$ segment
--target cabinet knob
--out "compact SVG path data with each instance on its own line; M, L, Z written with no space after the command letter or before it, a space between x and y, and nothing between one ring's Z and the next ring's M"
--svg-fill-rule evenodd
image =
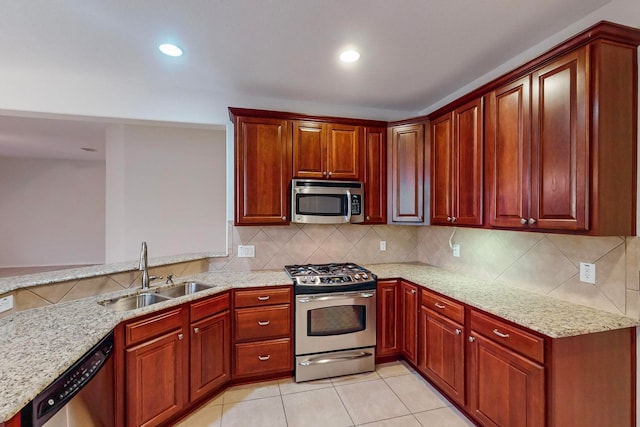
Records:
M416 294L417 291L415 289L411 289L411 293L414 294Z
M198 334L199 332L199 328L195 327L193 330L195 334Z
M447 222L452 222L452 217L450 216L447 217Z
M529 218L528 222L531 226L532 225L536 223L536 220L533 218Z
M270 324L270 321L259 321L257 322L259 326L266 326Z
M370 216L366 216L366 220L370 220Z
M184 336L181 332L179 335L178 333L178 338L179 340L183 340Z
M469 336L468 339L469 342L472 343L476 340L475 339L473 336Z
M455 329L456 336L457 335L461 335L462 331L459 329Z
M528 224L526 223L528 222L527 219L523 218L522 217L520 221L522 225Z
M263 356L259 355L258 358L261 361L266 361L270 359L270 353L269 355Z
M322 173L323 176L326 176L327 174L326 170L325 172L324 170Z
M457 218L458 217L453 216L455 217L452 217L452 222L456 222Z
M285 221L286 221L286 216L282 216L282 220Z
M332 172L331 171L327 174L330 176L332 176Z

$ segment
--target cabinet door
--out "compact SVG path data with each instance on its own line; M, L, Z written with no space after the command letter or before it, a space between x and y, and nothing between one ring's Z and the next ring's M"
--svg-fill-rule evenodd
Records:
M417 287L407 282L401 281L400 284L401 298L402 328L402 337L401 341L402 349L402 353L408 361L415 365L417 364L417 351L418 331L417 327L418 319L418 296Z
M327 145L326 130L326 125L317 122L305 121L295 121L293 128L293 173L296 178L321 179L327 177L328 167L326 160Z
M186 376L188 368L188 361L186 356L187 344L184 334L184 330L180 329L126 350L126 366L125 370L126 384L126 408L127 426L154 426L180 412L186 403L188 382Z
M485 145L486 153L486 202L488 209L488 218L490 226L519 228L523 227L522 220L529 218L530 166L530 76L525 77L491 92L486 98L487 105L485 117L486 123Z
M462 225L482 225L483 218L482 211L483 180L482 179L483 173L482 169L483 165L482 108L482 99L477 99L455 110L453 117L454 129L453 184L453 198L454 204L453 215L455 219L451 222Z
M333 179L347 179L360 180L360 154L362 150L361 127L348 125L336 124L327 124L327 177Z
M238 117L235 124L236 142L235 153L235 179L235 221L236 225L253 224L286 224L290 215L289 186L292 177L291 172L291 132L289 122L285 120Z
M462 405L465 405L464 382L464 335L462 326L448 319L437 314L422 306L420 310L420 323L419 328L420 332L419 349L419 368L443 390L449 396Z
M424 216L424 128L423 123L397 126L392 128L392 221L397 222L424 222Z
M587 194L589 190L587 120L586 115L588 111L587 100L586 47L564 56L560 59L533 73L532 78L532 167L531 218L536 222L530 222L530 226L548 229L577 230L587 230Z
M386 128L365 128L364 178L364 186L365 193L364 197L365 211L365 223L370 224L386 224L387 220L387 184L386 167L387 163Z
M190 387L190 400L192 401L220 387L230 380L231 370L230 361L231 357L230 314L228 310L191 324Z
M385 357L390 357L399 355L401 350L400 336L398 332L398 318L400 307L400 300L397 280L390 281L379 281L377 287L377 333L376 356L380 358Z
M454 211L454 172L453 168L454 162L454 145L453 140L454 116L451 112L431 121L432 165L432 173L431 177L432 181L430 190L431 194L431 218L432 224L449 224L453 221Z
M490 426L521 427L536 427L545 425L544 372L543 367L471 331L471 362L469 366L469 408L471 412L484 425Z

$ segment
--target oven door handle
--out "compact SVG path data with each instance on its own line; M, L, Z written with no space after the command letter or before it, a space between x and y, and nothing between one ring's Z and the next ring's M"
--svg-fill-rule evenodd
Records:
M352 360L364 358L374 356L369 352L362 351L350 354L346 354L339 356L321 356L303 361L298 364L302 366L307 366L320 364L324 364L338 362L348 360Z
M345 219L347 223L351 222L352 209L351 208L351 192L348 190L346 190L347 202L347 214L345 218Z
M364 298L371 298L376 294L372 292L361 292L363 293L355 294L325 295L326 296L307 296L296 300L301 303L305 303L323 301L339 300L343 299Z

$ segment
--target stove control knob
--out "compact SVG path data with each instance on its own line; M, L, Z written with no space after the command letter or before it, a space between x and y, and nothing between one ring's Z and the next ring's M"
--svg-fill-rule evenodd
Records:
M365 280L368 279L368 275L366 273L362 273L362 277L364 281Z
M360 279L360 275L359 274L355 274L354 277L355 280L359 280Z

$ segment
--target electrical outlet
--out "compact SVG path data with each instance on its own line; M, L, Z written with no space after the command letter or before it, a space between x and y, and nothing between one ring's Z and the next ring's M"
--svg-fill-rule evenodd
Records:
M379 244L379 250L382 251L386 251L387 247L386 246L386 241L381 240Z
M595 264L590 263L586 263L580 262L580 281L583 282L592 284L596 284L596 268Z
M453 255L455 257L460 257L460 244L454 244L452 245Z
M13 295L9 295L0 299L0 313L6 311L11 310L13 307Z
M239 245L238 248L238 257L241 258L251 257L255 257L255 246L253 245Z

